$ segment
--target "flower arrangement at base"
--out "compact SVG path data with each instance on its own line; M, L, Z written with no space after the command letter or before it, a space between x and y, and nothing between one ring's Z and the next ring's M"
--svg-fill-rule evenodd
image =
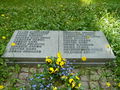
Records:
M76 74L72 72L73 68L73 67L70 66L68 61L66 59L62 58L62 56L60 52L58 52L57 55L57 57L49 57L51 56L46 57L46 61L45 59L46 65L45 63L43 72L34 74L30 79L29 77L30 86L31 90L78 90L82 89L80 81L79 75L77 72Z

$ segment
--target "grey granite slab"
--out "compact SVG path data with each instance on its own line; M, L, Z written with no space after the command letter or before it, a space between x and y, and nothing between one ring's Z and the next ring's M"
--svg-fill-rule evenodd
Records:
M89 62L90 61L95 61L93 60L101 61L102 58L102 61L105 61L105 59L111 60L109 59L114 59L115 57L113 53L111 48L107 48L107 44L108 46L109 44L104 34L102 33L104 32L98 31L66 31L62 32L62 30L59 34L59 51L61 51L63 55L64 58L73 59L79 59L83 57L81 56L86 56Z
M29 58L35 59L36 58L45 58L47 56L56 56L56 54L58 51L58 32L56 31L43 31L27 30L16 30L13 35L10 41L7 46L6 50L3 56L5 58L20 58L18 59L24 58L28 59ZM16 43L16 45L15 46L11 46L11 43Z
M65 58L70 61L74 64L81 64L85 65L92 64L90 65L96 64L96 65L100 64L105 64L105 62L111 61L114 59L115 59L114 53L112 51L111 47L107 47L109 46L109 44L103 32L99 31L58 31L36 30L16 30L13 35L10 41L7 46L5 51L2 57L9 61L7 62L10 63L15 63L13 62L20 64L26 63L27 64L32 63L30 64L45 63L45 60L46 56L54 56L54 58L59 50L62 54L63 58ZM86 62L82 62L81 58L84 56L87 57L87 61ZM11 43L16 43L16 45L15 46L11 46Z

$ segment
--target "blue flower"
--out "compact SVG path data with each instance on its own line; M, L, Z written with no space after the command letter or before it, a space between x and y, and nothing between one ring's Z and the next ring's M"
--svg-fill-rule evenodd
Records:
M65 70L67 68L61 68L61 70Z
M40 76L44 76L42 73Z
M43 81L45 78L42 78Z
M69 60L68 62L67 60L67 64L70 64Z
M71 66L67 64L66 66L68 67Z
M34 88L38 85L32 85L33 89Z
M73 62L76 62L76 60L73 60Z
M33 78L28 79L31 80L33 80Z
M52 85L50 84L49 84L45 87L50 87Z
M39 79L41 77L36 77Z

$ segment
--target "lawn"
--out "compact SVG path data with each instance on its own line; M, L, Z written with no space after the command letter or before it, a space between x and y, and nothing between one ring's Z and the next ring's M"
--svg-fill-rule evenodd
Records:
M118 87L118 83L120 83L120 1L118 0L0 0L0 56L3 54L4 50L12 35L15 30L62 30L66 31L69 30L76 31L96 31L100 30L104 32L116 56L116 60L115 60L107 65L112 72L115 76L114 78L116 85L117 89L120 85ZM0 58L0 85L1 85L6 82L7 78L11 75L10 71L15 70L16 72L19 71L19 66L12 67L7 66L2 58Z

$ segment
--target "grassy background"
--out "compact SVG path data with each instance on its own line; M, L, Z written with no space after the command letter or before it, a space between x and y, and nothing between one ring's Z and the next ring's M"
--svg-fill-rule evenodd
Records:
M0 38L0 56L2 55L8 41L15 30L79 30L77 31L86 30L95 30L93 31L99 30L103 31L105 34L110 43L111 47L113 48L114 52L117 57L116 61L112 63L117 64L112 68L114 72L114 73L120 82L120 77L117 75L120 75L120 1L118 0L0 0L0 37L5 36L8 38L4 40ZM0 57L0 63L2 64L3 61ZM3 14L6 16L1 16Z

